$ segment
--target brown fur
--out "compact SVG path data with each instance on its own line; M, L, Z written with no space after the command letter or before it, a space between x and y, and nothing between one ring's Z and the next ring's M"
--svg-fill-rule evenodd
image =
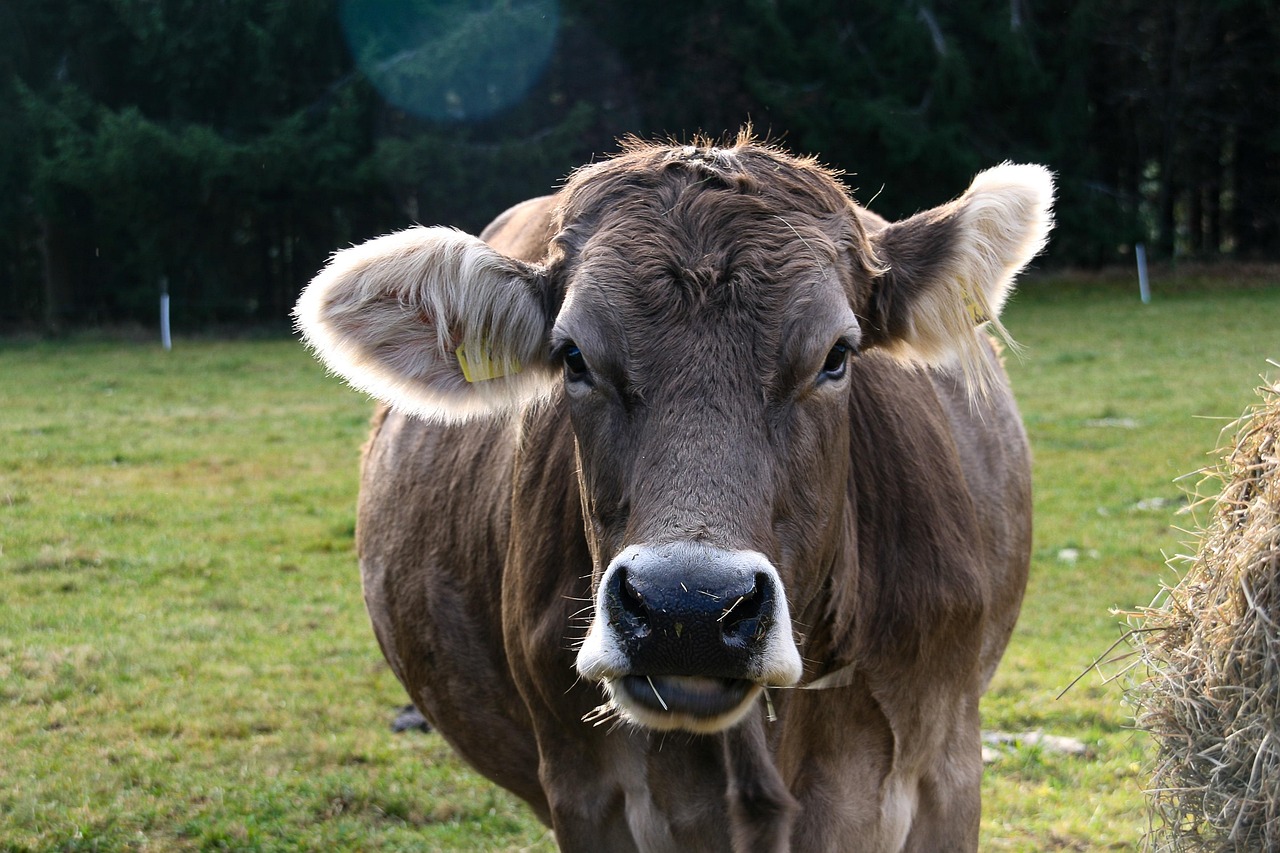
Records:
M393 412L376 421L363 467L357 538L369 612L385 656L429 721L471 765L528 802L565 851L924 851L976 849L981 771L978 700L1002 654L1020 607L1030 549L1030 489L1027 444L997 358L981 332L965 331L989 383L977 398L957 366L914 367L881 353L902 339L914 303L931 295L964 228L944 210L937 228L903 231L854 205L831 173L814 164L741 139L732 149L632 145L622 156L578 171L559 194L515 207L484 232L492 246L536 271L547 313L556 320L548 351L572 339L589 360L595 384L589 394L553 386L548 399L503 417L440 425ZM846 668L852 674L831 690L771 690L774 721L762 705L728 731L702 736L583 721L605 698L574 671L600 572L624 546L657 541L693 541L765 554L785 583L807 682ZM813 378L832 344L852 327L863 345L838 384L815 385Z

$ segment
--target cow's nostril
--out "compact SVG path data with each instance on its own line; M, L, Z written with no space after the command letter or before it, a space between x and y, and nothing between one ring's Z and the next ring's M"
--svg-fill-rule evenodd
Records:
M629 612L638 616L647 614L647 609L642 595L633 585L629 577L624 570L619 572L621 576L620 583L620 600L624 608Z
M643 639L651 630L651 617L650 610L642 594L633 584L629 576L627 569L624 565L618 568L613 577L609 596L610 614L627 635L635 639Z
M757 573L754 587L729 602L720 618L722 635L726 644L733 645L747 645L756 641L768 628L767 617L772 601L772 585L767 576L762 573Z

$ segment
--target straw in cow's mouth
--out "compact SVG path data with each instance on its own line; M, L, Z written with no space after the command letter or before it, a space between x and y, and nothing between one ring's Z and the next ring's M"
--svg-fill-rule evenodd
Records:
M619 686L638 704L654 712L685 714L696 717L715 717L732 711L740 706L754 685L747 680L693 676L646 676L628 675L619 680Z

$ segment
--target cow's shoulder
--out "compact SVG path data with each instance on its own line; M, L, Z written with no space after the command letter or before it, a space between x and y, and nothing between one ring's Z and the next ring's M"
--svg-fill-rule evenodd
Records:
M546 195L521 202L507 209L488 225L480 234L480 239L510 257L532 262L542 261L554 232L553 217L557 196Z

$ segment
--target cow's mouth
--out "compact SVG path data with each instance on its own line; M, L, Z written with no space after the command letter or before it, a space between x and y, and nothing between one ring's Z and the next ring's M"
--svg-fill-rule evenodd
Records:
M628 675L618 680L617 684L635 704L654 714L671 715L709 721L719 718L738 710L759 687L753 682L737 679L694 676L646 676Z

